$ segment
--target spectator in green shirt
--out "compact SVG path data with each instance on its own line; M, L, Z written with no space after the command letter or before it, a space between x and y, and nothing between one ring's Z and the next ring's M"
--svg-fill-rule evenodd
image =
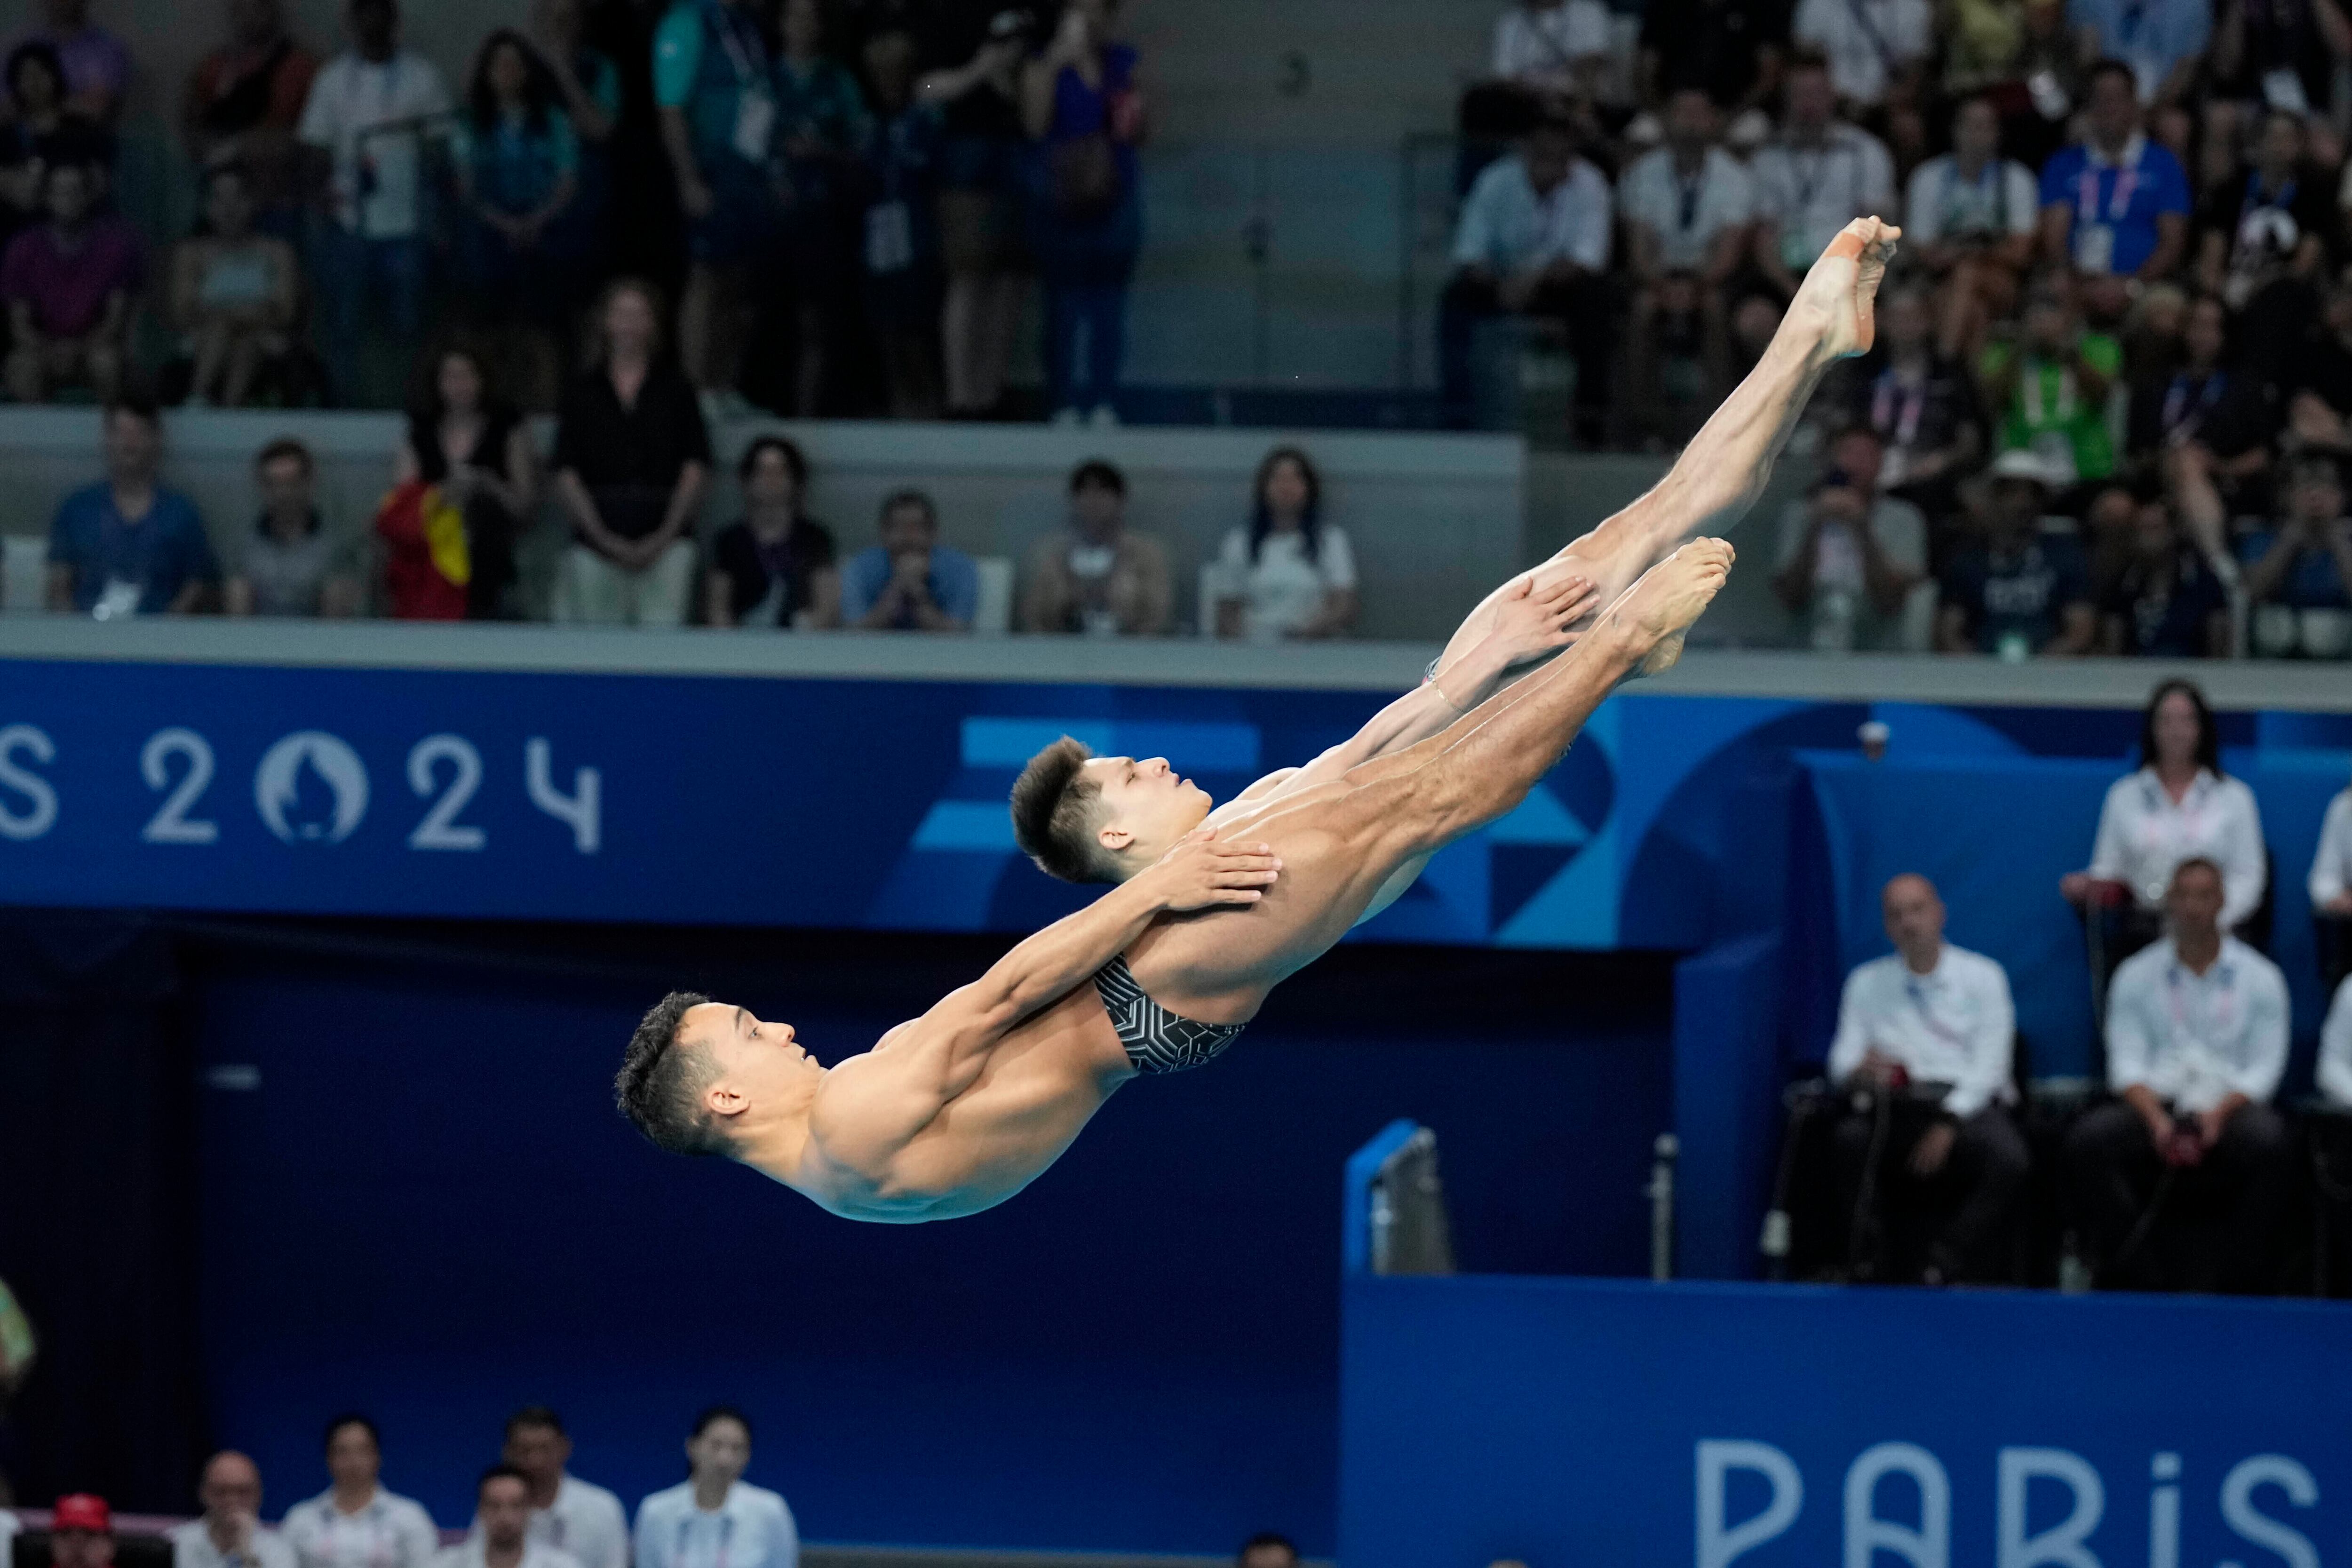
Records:
M1998 411L1996 447L2000 450L2031 449L2069 484L2104 479L2116 469L2116 454L2106 414L2109 393L2122 372L2122 346L2112 334L2086 330L2076 316L2064 275L2053 272L2035 281L2028 296L2021 335L2016 342L1989 345L1978 370L1987 407Z

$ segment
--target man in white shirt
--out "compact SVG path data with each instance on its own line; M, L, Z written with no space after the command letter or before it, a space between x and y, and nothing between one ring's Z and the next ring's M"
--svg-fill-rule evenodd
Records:
M2323 1096L2336 1107L2352 1108L2352 976L2347 976L2337 987L2320 1032L2316 1085Z
M248 1457L232 1449L215 1454L203 1469L197 1492L204 1512L169 1531L175 1568L296 1568L296 1553L278 1533L259 1524L263 1484L257 1467Z
M1473 402L1473 341L1478 322L1503 315L1552 318L1563 323L1577 368L1576 409L1580 434L1592 440L1608 405L1608 373L1613 336L1608 273L1612 238L1612 197L1606 176L1577 153L1573 123L1563 114L1546 113L1515 153L1487 166L1462 204L1453 249L1454 276L1440 307L1441 364L1449 408L1457 423L1467 424Z
M432 1568L582 1568L579 1560L567 1552L534 1538L530 1528L532 1511L530 1482L519 1468L501 1463L484 1471L478 1484L478 1507L474 1528L464 1542L440 1551Z
M558 1415L545 1406L532 1405L517 1411L506 1423L502 1460L523 1477L530 1487L530 1538L569 1553L583 1568L627 1568L629 1552L628 1528L623 1505L614 1493L566 1473L572 1445Z
M2347 788L2334 798L2325 816L2318 847L2308 874L2307 889L2315 914L2352 918L2352 788Z
M405 342L420 331L425 259L423 234L423 154L425 139L446 133L453 104L440 72L426 58L401 48L397 0L351 0L347 17L353 47L319 69L296 132L301 142L325 155L329 166L317 273L325 347L349 399L366 300L378 298L388 330Z
M1910 599L1927 575L1928 530L1925 515L1911 502L1880 493L1885 451L1883 438L1869 426L1855 426L1838 434L1827 447L1827 465L1804 500L1791 500L1781 513L1773 588L1791 616L1794 643L1822 651L1926 651L1932 613L1925 606L1911 614Z
M1812 258L1844 225L1855 217L1895 211L1895 165L1886 146L1866 132L1837 117L1835 96L1826 61L1816 52L1801 52L1792 58L1787 75L1786 109L1781 134L1757 153L1749 166L1758 196L1753 253L1759 270L1785 300L1792 297Z
M1862 964L1846 978L1828 1076L1855 1092L1853 1107L1833 1132L1842 1220L1851 1216L1863 1233L1877 1216L1863 1213L1871 1190L1906 1180L1942 1187L1949 1217L1928 1240L1923 1277L1931 1284L1989 1275L1997 1268L1985 1246L2009 1213L2029 1171L2029 1152L2011 1115L2014 1014L2007 976L1999 963L1944 942L1945 906L1926 877L1905 874L1889 880L1882 898L1885 924L1896 952ZM1934 1114L1923 1123L1896 1114L1895 1089L1936 1084L1946 1085Z
M1718 144L1720 113L1704 90L1694 87L1675 91L1664 112L1664 143L1637 159L1622 176L1620 196L1634 291L1626 357L1631 395L1638 410L1652 410L1661 400L1660 363L1669 353L1696 348L1706 381L1693 401L1710 412L1728 387L1728 285L1744 262L1754 209L1752 183L1741 163Z
M2072 1211L2102 1284L2148 1283L2148 1247L2133 1241L2159 1180L2210 1182L2225 1208L2221 1237L2186 1262L2182 1281L2192 1289L2262 1289L2275 1268L2268 1250L2292 1173L2285 1123L2270 1103L2287 1062L2290 1016L2284 977L2271 961L2221 931L2222 875L2213 860L2192 857L2175 870L2167 901L2170 934L2121 964L2109 987L2106 1025L2108 1085L2119 1098L2084 1115L2066 1136L2064 1153Z
M1851 106L1878 110L1916 93L1920 68L1933 44L1927 0L1800 0L1790 27L1795 42L1819 49L1825 57L1836 95Z

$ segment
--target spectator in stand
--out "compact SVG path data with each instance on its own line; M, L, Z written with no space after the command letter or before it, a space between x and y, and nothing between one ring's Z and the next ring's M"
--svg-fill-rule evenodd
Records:
M2342 484L2336 462L2327 457L2305 457L2289 466L2283 512L2275 525L2248 529L2237 534L2236 552L2242 568L2242 587L2252 612L2251 642L2255 655L2342 659L2352 652L2352 519L2345 515Z
M1792 57L1787 75L1785 112L1780 134L1758 152L1749 165L1756 187L1758 218L1752 248L1756 265L1783 302L1794 296L1797 284L1837 232L1856 216L1895 214L1896 196L1894 165L1886 146L1868 132L1839 117L1828 65L1819 54L1804 50Z
M516 543L537 512L540 492L540 459L520 411L495 392L486 359L478 350L458 342L429 356L431 374L411 403L406 431L396 458L395 485L429 485L462 519L467 570L465 584L465 618L493 620L518 619Z
M560 107L577 141L575 196L551 223L546 241L552 253L599 262L608 250L614 190L613 158L624 108L624 83L614 60L588 43L585 0L533 0L527 40L555 88ZM582 301L577 291L592 279L574 276L575 294L566 302L567 319Z
M2223 872L2209 858L2192 856L2172 871L2165 900L2168 937L2123 962L2111 983L2105 1025L2108 1085L2119 1098L2085 1112L2066 1134L2063 1154L2073 1213L2084 1229L2097 1282L2113 1287L2148 1282L2152 1272L2135 1243L2160 1173L2219 1188L2226 1217L2214 1244L2192 1261L2185 1283L2189 1289L2258 1290L2269 1286L2270 1246L2293 1173L2286 1123L2270 1103L2287 1062L2290 1012L2284 979L2270 960L2223 932Z
M107 478L66 496L54 514L47 553L47 607L110 620L136 615L186 614L205 607L220 577L201 518L189 499L157 483L163 442L159 415L152 402L125 397L110 405L101 416Z
M2166 501L2152 499L2136 506L2130 555L2102 599L2100 650L2105 655L2176 658L2227 657L2230 651L2231 624L2227 588L2203 553L2182 538Z
M905 28L893 28L868 38L863 55L878 121L866 146L861 248L865 300L869 329L881 352L889 413L898 418L936 418L942 404L939 357L941 289L936 183L941 151L941 110L915 98L916 39Z
M2087 60L2114 59L2124 67L2139 102L2152 106L2177 104L2188 97L2212 33L2213 0L2067 0L2067 19L2075 31L2081 57Z
M2321 316L2290 363L2283 384L2287 393L2287 422L2295 442L2306 449L2352 458L2352 268L2325 286Z
M2053 262L2067 261L2077 273L2154 282L2172 273L2184 257L2190 201L2187 177L2172 151L2143 135L2132 68L2110 58L2091 68L2087 83L2088 100L2083 116L2086 138L2056 153L2042 169L2040 184L2042 241L2045 256Z
M2105 795L2090 868L2062 878L2061 895L2079 907L2125 908L2125 952L2136 951L2155 936L2177 868L2192 858L2211 864L2223 879L2221 926L2234 931L2262 905L2268 874L2260 814L2251 789L2221 771L2219 729L2200 690L2193 682L2176 679L2158 684L2145 712L2138 770L2117 780Z
M2122 347L2115 336L2084 328L2075 313L2068 278L2055 270L2044 273L2029 288L2021 333L2016 342L1989 344L1979 368L1987 409L1997 412L1996 446L2003 451L2028 451L2040 461L2044 478L2060 489L2104 479L2115 470L2116 459L2105 412L2109 392L2122 367Z
M19 45L7 58L5 79L16 107L15 117L0 121L0 245L43 216L43 186L47 171L71 163L96 172L102 194L105 174L116 161L114 134L66 106L64 68L53 46L37 38Z
M2342 257L2342 230L2328 171L2307 163L2303 116L2274 109L2264 119L2252 169L2242 179L2211 189L2196 214L2198 284L2240 314L2239 333L2242 355L2264 381L2278 379L2318 313L2317 284Z
M226 0L229 39L203 58L190 77L181 105L181 130L191 157L204 169L234 163L246 169L265 229L283 239L298 238L296 213L300 185L297 132L320 62L290 36L285 25L281 0Z
M66 108L100 126L112 128L119 119L133 66L130 51L118 37L89 20L90 0L40 0L45 21L28 36L53 47L62 63L67 90Z
M116 1555L110 1507L104 1499L89 1493L74 1493L58 1498L50 1522L50 1546L54 1568L110 1568Z
M143 267L137 239L126 223L112 213L93 211L98 178L92 170L63 163L49 170L43 184L48 221L16 235L0 261L0 299L7 304L13 343L5 365L8 391L20 403L41 403L58 386L87 385L101 402L112 401L123 380L131 297L140 285Z
M1649 0L1643 9L1638 67L1641 97L1645 103L1659 104L1667 93L1686 87L1697 87L1732 116L1735 137L1750 120L1759 123L1780 94L1790 19L1789 0Z
M529 1489L528 1531L530 1540L562 1551L577 1560L582 1568L628 1568L629 1538L625 1510L614 1492L571 1476L566 1468L572 1446L559 1416L543 1405L529 1405L509 1417L504 1431L502 1461L520 1475Z
M1781 515L1773 590L1796 623L1799 640L1820 651L1926 651L1927 625L1922 621L1915 637L1906 626L1906 609L1914 589L1927 580L1929 555L1927 521L1916 505L1880 493L1884 448L1876 430L1860 426L1839 434L1827 447L1828 464L1804 501L1791 501Z
M792 370L778 402L788 416L815 416L828 384L829 349L843 306L855 298L851 255L873 256L876 237L856 205L861 157L875 129L855 76L825 52L824 16L818 0L782 0L782 45L775 64L777 175L782 198L780 261L793 314ZM858 245L845 231L851 222L861 222ZM887 245L884 254L912 249L911 234L906 246Z
M667 13L655 36L655 94L682 211L688 221L688 271L679 320L680 351L687 374L700 392L735 395L741 367L740 352L751 332L752 271L772 258L782 217L770 164L778 116L772 55L755 0L680 0Z
M1128 294L1141 242L1142 205L1138 152L1149 125L1134 47L1110 37L1117 0L1070 0L1046 49L1024 66L1021 84L1023 125L1033 141L1028 235L1045 292L1047 389L1056 422L1074 424L1087 416L1097 427L1117 424L1116 398L1125 355ZM1087 342L1083 382L1078 344Z
M2325 1100L2338 1109L2352 1107L2352 975L2348 975L2337 986L2320 1031L2318 1058L2315 1074L2316 1086Z
M2318 847L2308 875L2307 890L2315 914L2352 918L2352 787L2347 787L2332 800L2324 819Z
M2135 459L2146 459L2167 447L2196 443L2244 475L2267 467L2272 416L2258 382L2226 367L2228 312L2220 299L2205 294L2192 302L2186 316L2182 339L2185 357L2176 369L2146 377L2132 388L2126 426L2127 449Z
M2326 114L2335 95L2335 72L2352 57L2352 23L2337 0L2218 0L2208 65L2208 136L2228 136L2240 105L2287 110L2299 114ZM2186 11L2191 0L2172 0L2173 5Z
M1039 542L1028 558L1020 622L1023 630L1033 633L1080 634L1092 637L1165 635L1172 622L1172 584L1165 550L1156 538L1126 527L1127 480L1118 469L1105 460L1092 458L1076 468L1069 480L1070 525Z
M203 1513L170 1531L173 1568L297 1568L293 1550L278 1532L258 1522L263 1496L260 1473L251 1458L231 1449L215 1454L204 1468L198 1489Z
M1932 522L1947 518L1958 510L1958 482L1974 468L1985 448L1982 416L1972 381L1960 363L1937 350L1926 297L1917 286L1905 285L1883 292L1878 310L1879 342L1874 353L1859 363L1847 411L1849 419L1875 432L1884 447L1878 483L1882 490L1916 507Z
M1494 80L1516 83L1540 93L1597 100L1603 97L1610 68L1611 16L1601 0L1521 0L1497 17L1493 35L1489 71Z
M607 286L595 310L602 348L595 363L571 384L560 415L555 457L555 492L574 530L575 542L563 556L556 597L556 619L578 622L671 626L684 625L690 604L696 552L689 532L704 499L711 457L709 435L691 384L662 350L659 298L649 284L625 278Z
M472 1529L463 1542L441 1550L434 1560L434 1568L583 1568L578 1558L567 1551L536 1536L530 1529L532 1514L530 1481L520 1470L502 1462L485 1470L478 1481L477 1510Z
M961 633L971 630L981 591L976 564L969 555L938 543L939 525L935 505L927 493L911 489L894 492L882 505L878 526L880 543L853 555L841 573L842 623L860 629Z
M714 1405L698 1415L686 1447L690 1470L688 1480L646 1498L639 1505L635 1531L635 1568L798 1568L799 1542L793 1515L782 1496L740 1480L751 1458L751 1432L748 1417L732 1406Z
M2008 1272L1988 1247L2021 1191L2030 1168L2029 1151L2011 1114L2015 1015L2006 973L2000 963L1944 941L1946 910L1935 887L1923 875L1905 874L1889 880L1881 895L1885 927L1896 952L1857 966L1844 983L1826 1072L1857 1097L1834 1128L1840 1215L1861 1220L1865 1193L1908 1180L1940 1186L1960 1200L1928 1246L1922 1278L1930 1285L1998 1278ZM1899 1120L1882 1126L1876 1099L1908 1083L1948 1085L1933 1117L1921 1125Z
M1213 606L1215 635L1262 642L1342 637L1351 629L1360 607L1353 551L1344 531L1322 520L1320 476L1304 450L1288 447L1274 448L1262 461L1255 481L1252 521L1227 532L1218 560L1223 587Z
M842 593L832 530L803 512L808 471L804 456L793 441L772 435L756 438L746 449L738 467L745 514L717 535L705 581L706 619L716 627L824 629L840 626Z
M192 367L189 395L199 405L244 407L272 371L282 393L292 394L287 371L300 295L299 263L291 244L256 229L257 207L249 174L241 163L214 163L204 175L205 225L173 249L169 303L173 326L180 332Z
M1297 1549L1289 1538L1277 1532L1266 1531L1254 1536L1243 1545L1237 1555L1235 1568L1298 1568L1301 1560Z
M429 1568L439 1551L438 1531L423 1507L380 1486L381 1444L374 1424L365 1416L351 1413L332 1419L326 1429L325 1455L332 1483L328 1490L289 1510L281 1529L301 1568Z
M926 46L930 66L918 85L918 97L943 112L943 136L938 162L940 237L947 279L940 327L948 417L986 418L998 411L1026 282L1017 264L1017 194L1025 138L1018 105L1025 16L988 0L936 9Z
M2032 656L2066 657L2091 653L2096 637L2095 610L2085 555L2073 537L2039 532L2040 519L2050 488L2048 472L2037 454L2021 450L2003 453L1992 468L1992 489L1985 539L1962 550L1945 572L1937 616L1936 645L1944 653L1993 653L2014 662Z
M1661 361L1672 350L1694 351L1706 376L1695 402L1710 411L1728 390L1729 363L1727 292L1746 257L1754 208L1754 192L1743 164L1717 144L1719 114L1715 105L1699 88L1683 88L1670 96L1664 113L1664 144L1643 155L1627 169L1621 185L1621 203L1633 294L1626 359L1633 400L1652 429L1657 427Z
M453 137L454 182L467 217L461 241L475 330L499 334L528 405L543 408L552 402L559 377L558 337L568 325L588 256L563 247L584 237L559 222L579 195L579 146L551 71L520 33L502 27L491 33L476 57L466 104Z
M294 617L350 616L357 613L361 597L347 543L328 534L316 501L316 464L310 448L292 437L280 437L262 447L254 465L262 505L251 539L225 589L225 606L228 615Z
M1440 306L1440 351L1445 398L1454 422L1467 426L1473 412L1476 323L1499 316L1543 317L1561 323L1577 366L1574 420L1578 436L1589 445L1599 445L1609 405L1609 366L1613 333L1613 292L1608 274L1612 237L1612 195L1607 178L1578 152L1573 123L1564 113L1546 112L1515 153L1483 170L1463 203L1452 247L1454 273Z
M427 59L401 47L400 15L395 0L351 0L347 15L352 47L325 65L316 77L297 132L302 143L323 153L328 163L326 222L317 226L317 257L313 266L326 356L345 401L359 395L360 342L373 299L394 340L412 342L421 330L425 264L422 171L425 141L446 132L453 108L443 77Z
M1991 98L1979 93L1962 101L1952 116L1952 151L1928 160L1915 169L1907 186L1904 208L1904 240L1943 290L1938 342L1944 353L1966 363L1979 354L1989 323L2013 314L2021 279L2031 262L2039 212L2034 177L2022 164L2000 157L2000 121Z
M1911 153L1910 163L1925 140L1916 115L1925 66L1935 44L1928 0L1798 0L1790 29L1796 46L1818 51L1825 58L1834 92L1849 113L1882 124L1893 141Z

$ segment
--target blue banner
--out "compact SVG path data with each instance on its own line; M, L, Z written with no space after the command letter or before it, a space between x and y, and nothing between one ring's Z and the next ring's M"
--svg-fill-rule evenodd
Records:
M1345 1282L1339 1560L1353 1568L1474 1568L1500 1560L1653 1568L2183 1568L2184 1564L2319 1568L2352 1532L2352 1465L2339 1431L2352 1384L2352 1309L2326 1303L1498 1279L1382 1279L1358 1275Z

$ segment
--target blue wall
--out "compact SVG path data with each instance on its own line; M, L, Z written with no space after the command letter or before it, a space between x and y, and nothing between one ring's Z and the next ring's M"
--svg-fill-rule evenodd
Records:
M846 1225L742 1170L659 1156L610 1110L607 1083L634 1015L667 984L697 984L796 1023L822 1059L856 1047L986 963L987 939L384 928L239 934L196 943L190 965L204 1061L258 1068L257 1090L208 1089L203 1112L205 1331L216 1435L261 1458L276 1510L322 1485L315 1431L334 1409L370 1409L385 1427L388 1480L457 1525L506 1409L532 1399L557 1405L576 1432L579 1471L634 1498L678 1478L684 1421L704 1401L740 1400L761 1423L754 1477L784 1490L814 1539L917 1543L1221 1552L1258 1528L1289 1529L1317 1552L1332 1547L1338 1340L1331 1179L1352 1145L1399 1112L1440 1130L1465 1262L1495 1271L1635 1273L1645 1266L1648 1142L1670 1121L1664 963L1452 950L1344 950L1285 986L1235 1052L1204 1071L1125 1089L1055 1169L1003 1209L949 1225L903 1228Z

